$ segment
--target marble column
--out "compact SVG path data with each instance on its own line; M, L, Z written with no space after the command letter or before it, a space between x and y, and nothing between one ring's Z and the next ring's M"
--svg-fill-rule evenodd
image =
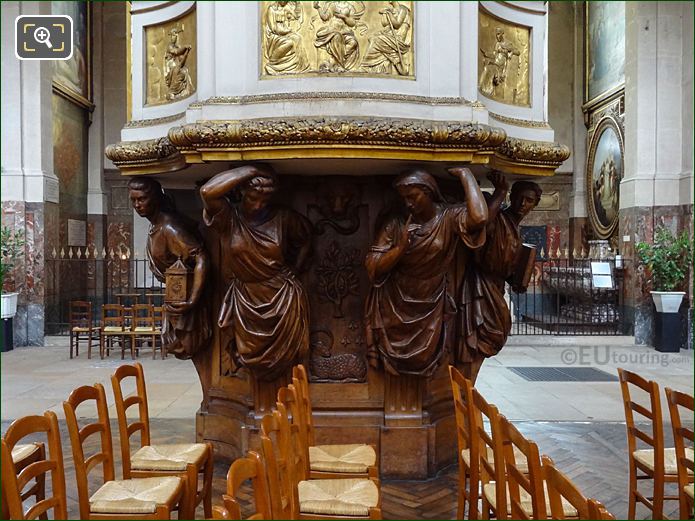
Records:
M655 227L663 225L675 232L691 227L693 206L692 89L693 68L692 29L693 5L675 2L626 2L625 166L625 174L621 185L619 238L621 242L621 249L631 265L626 276L626 305L633 316L636 343L650 343L653 336L653 307L643 270L636 268L634 244L640 241L652 241ZM693 293L691 284L687 297L691 310Z

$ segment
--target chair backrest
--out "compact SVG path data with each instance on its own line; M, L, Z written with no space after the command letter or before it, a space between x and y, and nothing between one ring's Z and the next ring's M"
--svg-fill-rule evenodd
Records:
M309 429L306 418L305 401L301 398L300 394L297 390L300 383L296 378L293 378L293 383L285 387L281 387L278 391L278 402L282 403L291 418L291 429L293 444L296 454L298 465L297 469L300 479L309 479L310 474L309 455Z
M102 304L102 327L124 327L125 323L125 311L123 306L119 304Z
M150 445L149 415L144 372L141 364L137 362L131 365L120 365L111 377L111 382L114 396L118 422L123 472L124 479L129 479L131 471L131 454L130 439L135 433L140 432L140 447ZM123 380L132 376L135 380L136 393L124 399ZM138 417L129 424L126 411L133 405L138 405Z
M137 327L145 327L154 330L155 328L155 323L153 306L149 304L136 304L131 307L132 315L132 325L133 329Z
M646 444L648 448L654 449L654 473L664 475L664 448L663 429L661 405L658 384L654 381L648 381L635 373L619 368L618 371L626 420L628 451L630 457L638 448L638 441ZM651 421L651 433L644 432L635 425L635 413ZM633 394L645 392L649 402L649 407L637 403Z
M493 480L496 485L496 496L495 509L497 519L507 519L508 512L507 503L503 434L501 427L500 415L496 406L489 404L475 388L472 391L472 401L475 411L479 411L480 415L474 413L474 420L471 424L474 430L472 434L473 443L479 442L479 458L478 456L481 483L486 484ZM483 418L488 420L491 432L486 431Z
M308 375L306 369L302 364L293 367L292 375L293 377L293 382L297 390L302 401L302 405L306 423L307 441L309 446L315 446L315 437L313 419L313 414L310 396ZM298 382L294 382L295 377Z
M28 416L17 419L8 428L2 440L1 446L2 479L2 495L11 519L35 519L53 508L53 519L67 519L67 508L66 489L62 449L58 422L56 414L51 411L46 411L43 416ZM17 475L12 458L12 451L19 441L30 434L46 432L48 452L45 459L28 464ZM30 481L50 472L52 496L38 501L25 511L21 500L22 491Z
M539 450L537 445L523 436L515 426L502 415L500 421L504 439L504 454L509 493L511 519L547 519L545 496ZM522 507L521 499L522 489L530 496L532 501L532 515L528 514ZM524 455L526 467L519 466L520 462L516 460L517 455Z
M165 314L163 306L153 306L153 310L154 324L156 328L161 330L163 326L164 320L164 314Z
M594 499L590 498L586 501L588 501L588 509L589 519L596 520L606 520L608 521L617 519L609 512L607 510L602 503Z
M273 519L296 519L298 511L298 495L296 473L296 457L292 448L292 439L290 426L283 403L277 403L277 409L261 419L261 443L264 461L266 465L268 489Z
M578 515L578 519L593 519L589 512L589 505L588 500L579 490L571 480L556 468L552 460L548 456L542 455L543 473L547 486L552 519L565 519L564 509L562 503L563 498L577 510Z
M113 481L115 476L112 441L105 390L101 384L97 383L93 386L82 386L75 389L63 404L74 460L81 520L89 518L89 473L95 467L102 463L103 474L103 482ZM95 400L98 418L96 422L87 424L80 428L77 418L76 410L79 405L90 400ZM85 458L84 442L91 436L98 433L100 439L98 452Z
M90 302L86 301L70 301L69 306L69 317L70 327L90 328L93 324L92 315L92 306Z
M686 448L692 449L695 436L694 429L682 425L680 407L687 411L685 418L692 419L695 411L695 401L694 396L667 388L665 390L670 414L675 446L675 450L677 461L678 481L680 491L689 481L688 472L695 473L695 463L692 456L688 457L686 453Z
M453 395L459 456L464 449L474 450L471 446L470 412L473 385L469 379L465 378L461 372L450 364L449 371ZM477 457L477 449L475 455ZM475 456L471 453L471 457Z
M225 519L242 519L241 508L237 498L242 484L247 480L251 481L254 493L255 507L255 513L247 518L267 520L272 518L265 465L261 457L257 452L249 451L246 457L235 460L232 464L227 474L227 485L226 492L223 496L224 507L230 516Z

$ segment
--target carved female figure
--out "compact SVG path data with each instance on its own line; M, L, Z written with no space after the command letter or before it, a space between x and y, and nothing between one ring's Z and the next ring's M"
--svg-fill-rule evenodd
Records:
M473 174L466 168L453 168L448 171L459 179L465 190L466 200L463 206L445 206L434 178L425 171L416 169L399 176L394 183L409 212L407 219L393 219L380 230L366 260L367 273L373 285L366 304L367 342L372 364L377 351L387 371L393 374L408 374L428 376L433 373L446 350L449 321L455 312L452 287L447 275L460 241L469 249L481 248L485 240L486 204Z
M266 74L273 75L291 72L298 73L306 71L309 67L309 63L302 45L302 38L296 31L302 23L303 19L302 3L295 1L278 1L273 3L267 8L264 19L264 26L265 40L264 51L267 62L265 66Z
M484 69L480 79L480 89L483 94L490 96L494 94L495 90L499 87L503 89L506 81L508 65L513 56L520 56L521 52L505 39L504 30L498 26L495 30L496 41L494 50L490 51L480 49L483 56Z
M177 28L173 28L170 32L170 41L165 54L165 80L168 88L167 99L171 100L173 99L184 98L192 94L193 90L192 81L186 63L189 54L192 48L191 45L180 46L178 43L178 34L184 30Z
M411 23L411 14L410 9L396 1L390 1L388 7L378 11L381 15L381 24L385 28L370 37L367 51L360 67L363 71L378 73L390 73L393 66L399 75L406 75L410 72L404 57L410 48L408 40Z
M329 66L323 65L322 68L332 72L340 72L351 69L356 65L359 59L359 43L354 33L354 28L364 12L364 6L359 12L351 2L345 1L328 1L322 7L320 2L315 1L313 5L322 21L329 23L317 31L314 44L316 48L323 48L328 54L334 63Z
M505 199L509 186L502 173L494 173L489 176L495 190L488 204L488 220L486 228L487 239L483 247L474 253L474 262L468 265L462 291L462 336L459 342L457 360L463 365L463 373L474 382L485 358L496 355L504 345L511 329L510 311L504 298L506 281L510 281L522 248L519 224L539 202L542 191L536 183L528 181L517 181L512 187L509 207L501 211L501 206ZM516 292L527 289L512 287Z
M196 223L175 211L171 207L159 183L154 179L143 177L137 177L129 180L128 187L132 205L138 215L149 220L151 225L148 233L146 253L150 268L155 277L161 282L165 282L165 271L179 259L193 270L193 282L187 302L165 304L165 317L162 333L163 344L167 351L182 359L187 359L208 347L211 333L206 302L203 293L209 266L209 260L203 242L198 233Z
M291 210L270 203L277 186L277 179L270 167L249 165L222 172L216 175L205 184L200 191L204 204L204 219L207 225L214 228L221 236L223 273L229 284L219 315L219 325L232 333L234 346L232 354L259 379L270 381L282 376L296 361L307 353L309 345L309 311L308 300L296 273L304 267L310 252L311 225L306 218ZM234 189L240 189L242 197L240 204L231 204L226 195Z

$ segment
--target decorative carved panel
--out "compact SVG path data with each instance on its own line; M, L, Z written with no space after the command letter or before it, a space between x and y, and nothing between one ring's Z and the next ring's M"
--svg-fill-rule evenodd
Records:
M179 18L160 24L147 27L145 32L146 48L146 105L155 105L168 103L191 96L195 92L197 83L196 14L194 9Z
M413 79L415 75L413 27L414 23L413 2L355 1L290 2L262 1L261 6L261 78L268 78L281 76L314 75L380 76Z
M521 106L530 106L530 84L529 71L530 29L524 26L512 24L491 15L480 8L479 13L479 29L478 84L480 92L487 97L503 103Z

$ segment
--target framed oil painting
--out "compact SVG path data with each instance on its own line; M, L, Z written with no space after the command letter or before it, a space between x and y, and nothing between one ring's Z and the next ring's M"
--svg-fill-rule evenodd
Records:
M54 65L53 83L56 91L60 94L74 102L87 108L91 107L91 36L90 7L88 2L82 1L51 1L52 14L69 15L73 21L73 39L74 45L72 57L68 60L55 60Z
M584 97L585 107L592 106L610 97L624 87L625 77L625 1L592 1L585 3L585 29L584 33L585 45L585 93Z
M587 199L589 219L596 236L600 239L607 239L613 234L618 225L619 203L619 188L624 170L624 153L622 131L616 121L610 117L605 117L599 121L590 139L587 166Z

